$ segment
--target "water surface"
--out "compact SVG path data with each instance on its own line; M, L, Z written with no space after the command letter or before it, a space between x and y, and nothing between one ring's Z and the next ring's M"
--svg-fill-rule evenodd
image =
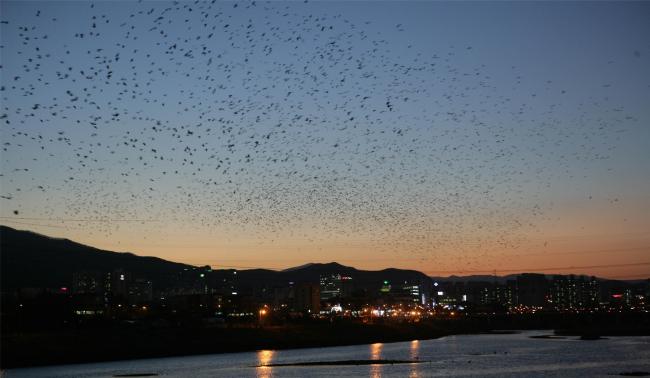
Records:
M109 377L132 374L156 374L163 377L257 377L261 378L282 377L474 377L482 376L509 377L612 377L624 372L650 372L650 337L610 337L602 340L584 341L574 337L559 339L542 339L529 337L547 334L547 331L531 331L515 334L471 335L457 335L431 340L335 347L285 350L266 350L251 352L137 360L33 368L13 369L4 372L7 378L20 377L60 377L64 378L83 377ZM291 366L265 367L259 365L325 361L364 360L369 359L417 360L424 363L385 365L340 366Z

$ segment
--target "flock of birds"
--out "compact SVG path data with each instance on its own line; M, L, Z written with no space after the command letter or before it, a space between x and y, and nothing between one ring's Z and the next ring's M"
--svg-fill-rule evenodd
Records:
M123 2L117 8L109 2L68 4L74 12L53 12L55 6L26 2L19 23L6 12L2 19L2 187L3 221L78 229L108 237L135 222L146 229L167 226L245 235L264 244L285 237L305 238L315 244L331 241L371 244L380 250L429 259L452 249L460 262L469 267L479 264L495 248L515 247L545 214L544 192L559 177L581 177L594 161L606 160L618 145L611 132L632 119L621 106L597 112L609 104L596 98L584 100L567 121L563 99L571 93L550 78L526 78L513 66L509 80L493 78L492 68L473 58L476 46L441 46L434 55L413 44L398 44L392 35L408 39L408 25L398 24L380 32L372 24L327 11L309 11L310 3L204 2ZM541 94L523 92L522 81L536 81ZM557 101L546 101L550 92Z

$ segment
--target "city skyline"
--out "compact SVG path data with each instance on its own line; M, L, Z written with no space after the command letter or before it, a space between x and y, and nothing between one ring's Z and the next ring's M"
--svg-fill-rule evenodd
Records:
M337 262L363 269L402 268L438 275L535 272L583 274L622 279L648 278L650 261L650 85L648 3L538 3L350 2L152 3L26 2L4 1L2 8L2 175L0 179L0 223L109 250L131 252L199 266L285 269L311 262Z

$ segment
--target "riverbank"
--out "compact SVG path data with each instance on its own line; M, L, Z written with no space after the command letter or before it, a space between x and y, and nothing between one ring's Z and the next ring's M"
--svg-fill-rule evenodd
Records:
M341 321L258 327L174 327L158 328L143 324L122 324L96 328L83 328L36 332L2 333L2 368L108 361L205 354L240 352L264 349L284 349L322 347L432 339L454 334L488 333L497 330L546 329L557 334L612 336L617 335L650 335L649 315L645 314L630 314L623 317L586 318L578 316L565 316L557 319L546 317L468 317L463 319L431 320L414 323L391 323L369 324Z
M87 329L7 335L2 338L2 368L106 361L248 351L263 349L285 349L336 346L435 338L454 333L431 324L351 324L319 324L280 326L256 328L171 328L159 329L140 327L114 327L103 329Z

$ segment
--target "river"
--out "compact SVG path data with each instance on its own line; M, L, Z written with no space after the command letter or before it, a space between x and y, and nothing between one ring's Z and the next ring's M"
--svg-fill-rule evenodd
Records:
M557 338L530 338L548 334L548 331L528 331L514 334L458 335L429 340L334 347L285 350L265 350L253 352L176 357L30 368L12 369L3 372L3 377L43 377L52 378L136 376L189 377L257 377L261 378L284 377L473 377L610 377L628 373L650 372L650 337L609 337L604 339L587 341L575 337ZM306 363L329 361L352 361L374 360L388 360L419 361L417 363L371 364L366 365L286 366L263 366L259 365Z

